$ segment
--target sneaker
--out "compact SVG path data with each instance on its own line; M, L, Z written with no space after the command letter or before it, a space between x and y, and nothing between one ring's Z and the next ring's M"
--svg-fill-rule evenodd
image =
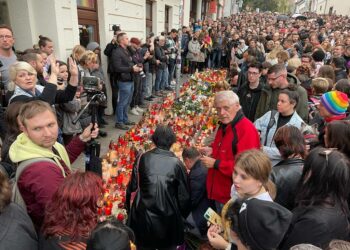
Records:
M124 124L120 123L116 123L115 126L115 128L123 130L129 130L129 127Z
M137 108L135 108L137 112L141 114L142 112L143 114L144 110L138 106L135 107Z
M150 97L152 96L144 98L144 100L152 102L150 101L153 101L153 98Z
M135 125L137 123L130 121L128 121L123 124L127 125Z
M142 109L147 109L148 107L149 106L145 103L142 104L138 106L138 107Z
M135 107L131 109L130 112L131 114L136 115L138 115L136 116L140 115Z
M169 91L173 91L173 88L172 88L168 86L164 88L166 89L164 90Z
M172 80L171 83L171 85L175 86L176 85L176 81Z

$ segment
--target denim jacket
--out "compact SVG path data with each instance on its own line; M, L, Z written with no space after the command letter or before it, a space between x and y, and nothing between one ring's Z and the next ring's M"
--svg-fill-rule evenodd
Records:
M270 119L271 115L271 111L268 111L268 112L254 122L254 124L257 130L260 131L260 135L261 145L265 145L263 147L264 152L268 155L272 162L273 166L277 164L278 162L282 160L279 152L277 148L273 139L277 129L278 120L279 116L279 112L274 116L274 120L275 120L274 124L270 129L266 138L266 135L267 129ZM302 118L298 115L296 111L295 111L292 116L290 120L286 125L292 125L300 129L302 125L304 122ZM265 142L266 139L266 144Z

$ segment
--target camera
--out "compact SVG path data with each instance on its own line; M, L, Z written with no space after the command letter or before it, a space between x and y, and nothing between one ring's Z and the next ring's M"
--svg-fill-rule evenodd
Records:
M99 92L99 78L92 76L86 76L82 77L82 83L83 87L86 92Z
M98 103L102 103L106 102L106 98L107 99L105 95L99 88L99 83L100 79L94 76L86 76L82 77L82 83L84 91L88 94L87 95L88 102L93 96Z
M141 77L141 78L145 78L146 76L143 70L139 72L139 73ZM143 67L142 63L138 63L137 66L143 69Z

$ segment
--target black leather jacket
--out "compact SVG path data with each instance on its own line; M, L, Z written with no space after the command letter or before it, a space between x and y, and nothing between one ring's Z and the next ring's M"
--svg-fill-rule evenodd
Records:
M290 210L294 209L294 202L298 183L301 177L304 163L304 160L300 159L291 158L289 159L283 160L273 167L270 178L275 183L277 191L275 202L281 205Z
M187 178L183 164L172 152L158 148L156 148L145 153L141 156L138 169L139 181L139 189L131 208L128 224L134 231L136 238L136 245L149 248L164 248L182 244L184 239L184 234L183 219L188 216L190 209L190 198L187 183ZM137 181L137 168L134 168L131 181L129 185L135 185L135 177ZM132 188L128 187L128 191L134 191L138 186Z

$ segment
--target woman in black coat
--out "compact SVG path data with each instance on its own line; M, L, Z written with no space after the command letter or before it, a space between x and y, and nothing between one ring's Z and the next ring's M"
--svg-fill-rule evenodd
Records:
M299 183L299 188L296 199L296 207L293 211L293 216L291 225L283 243L281 245L280 249L289 249L293 246L298 244L307 243L325 249L333 239L345 240L349 241L349 210L347 202L347 198L349 193L350 173L350 162L344 154L334 149L328 149L320 147L312 150L305 160L304 168L301 179Z
M7 179L4 174L0 170L0 250L15 249L19 249L38 250L38 239L32 222L30 218L24 209L15 203L11 202L11 188L9 183Z
M279 151L283 160L273 167L270 177L275 184L277 193L274 201L278 203L291 211L294 207L294 202L298 184L300 180L302 174L304 162L305 152L305 142L304 138L302 134L298 128L294 126L284 126L278 129L274 137L275 144Z
M170 127L166 126L158 126L152 138L156 148L145 153L141 156L138 167L134 168L131 184L134 187L128 187L128 191L133 191L138 190L130 211L128 224L134 231L136 238L136 244L138 249L176 249L176 246L182 244L184 240L184 232L183 219L188 216L190 209L190 199L187 187L187 179L184 167L180 160L169 149L176 140L176 136ZM135 185L138 179L139 183Z

